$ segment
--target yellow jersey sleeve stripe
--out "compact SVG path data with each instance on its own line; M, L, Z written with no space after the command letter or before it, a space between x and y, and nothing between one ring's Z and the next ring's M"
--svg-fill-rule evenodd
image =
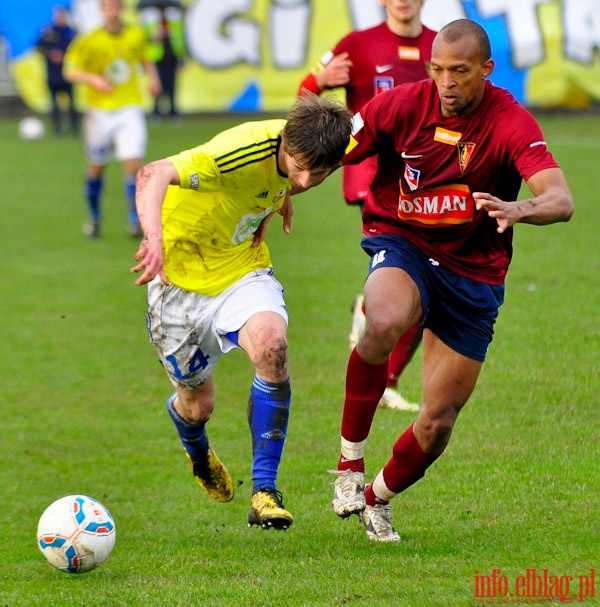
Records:
M215 158L215 162L221 173L230 172L237 169L252 163L262 161L276 153L278 139L271 139L240 148L222 156Z

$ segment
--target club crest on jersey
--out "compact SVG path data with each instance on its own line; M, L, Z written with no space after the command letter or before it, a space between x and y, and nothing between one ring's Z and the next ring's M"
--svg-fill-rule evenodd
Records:
M394 86L394 81L392 77L386 77L381 76L381 77L374 77L375 89L375 96L385 91L392 89Z
M404 178L410 189L412 191L416 190L419 186L420 172L419 170L413 168L405 163Z
M475 147L476 143L463 142L465 143L458 143L457 147L459 159L459 163L461 174L465 174L464 173L472 157Z

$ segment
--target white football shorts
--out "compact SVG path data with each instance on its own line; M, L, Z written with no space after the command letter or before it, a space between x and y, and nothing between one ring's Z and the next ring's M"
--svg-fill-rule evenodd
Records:
M134 159L143 159L146 154L148 136L144 111L135 105L116 110L89 109L84 118L84 141L87 159L93 164L100 166L104 166L113 158L119 161Z
M281 315L287 323L288 317L281 284L274 278L272 269L264 269L251 272L217 296L208 296L186 291L174 285L164 286L157 276L148 286L148 303L147 326L150 339L173 385L180 388L191 390L206 382L216 364L224 354L239 346L226 335L238 331L250 317L260 312L270 311Z

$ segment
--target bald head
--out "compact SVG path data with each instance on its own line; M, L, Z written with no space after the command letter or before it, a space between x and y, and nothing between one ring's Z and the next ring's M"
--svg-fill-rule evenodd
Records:
M447 43L454 43L466 36L472 37L475 41L480 54L480 58L482 62L488 61L491 57L491 47L489 38L485 30L477 22L467 19L460 19L451 22L445 26L439 31L438 36Z
M440 30L433 43L430 65L430 72L437 86L440 97L442 114L446 116L463 116L472 112L482 100L485 90L485 81L494 70L494 62L491 56L489 39L484 29L472 20L461 19L450 23Z

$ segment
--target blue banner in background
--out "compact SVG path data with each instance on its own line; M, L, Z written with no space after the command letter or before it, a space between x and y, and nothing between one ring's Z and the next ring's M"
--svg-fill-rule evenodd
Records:
M293 101L299 82L313 68L320 57L351 30L369 27L384 20L384 11L377 0L182 0L188 56L180 73L178 89L179 107L185 112L230 111L261 111L286 112ZM438 29L453 19L468 17L482 24L490 36L496 68L491 78L494 83L508 89L522 102L531 107L586 108L600 99L600 0L425 0L422 19L431 28ZM72 11L74 27L83 33L102 22L98 0L2 0L0 4L0 31L9 43L14 79L19 93L32 109L47 112L49 101L44 85L43 64L34 47L42 27L49 22L55 5L67 6ZM139 20L138 0L124 0L127 8L126 19Z
M464 1L464 5L467 18L474 20L481 24L488 34L492 43L492 54L496 65L492 78L493 82L499 86L509 89L519 101L524 102L524 89L525 71L516 69L512 62L512 51L509 34L506 23L506 18L502 15L490 17L482 17L478 11L474 1Z
M1 0L0 5L0 33L9 42L12 59L18 59L30 52L35 45L43 28L50 23L54 6L61 5L70 10L71 4L70 0L63 2L44 0L29 0L25 3L21 0Z

